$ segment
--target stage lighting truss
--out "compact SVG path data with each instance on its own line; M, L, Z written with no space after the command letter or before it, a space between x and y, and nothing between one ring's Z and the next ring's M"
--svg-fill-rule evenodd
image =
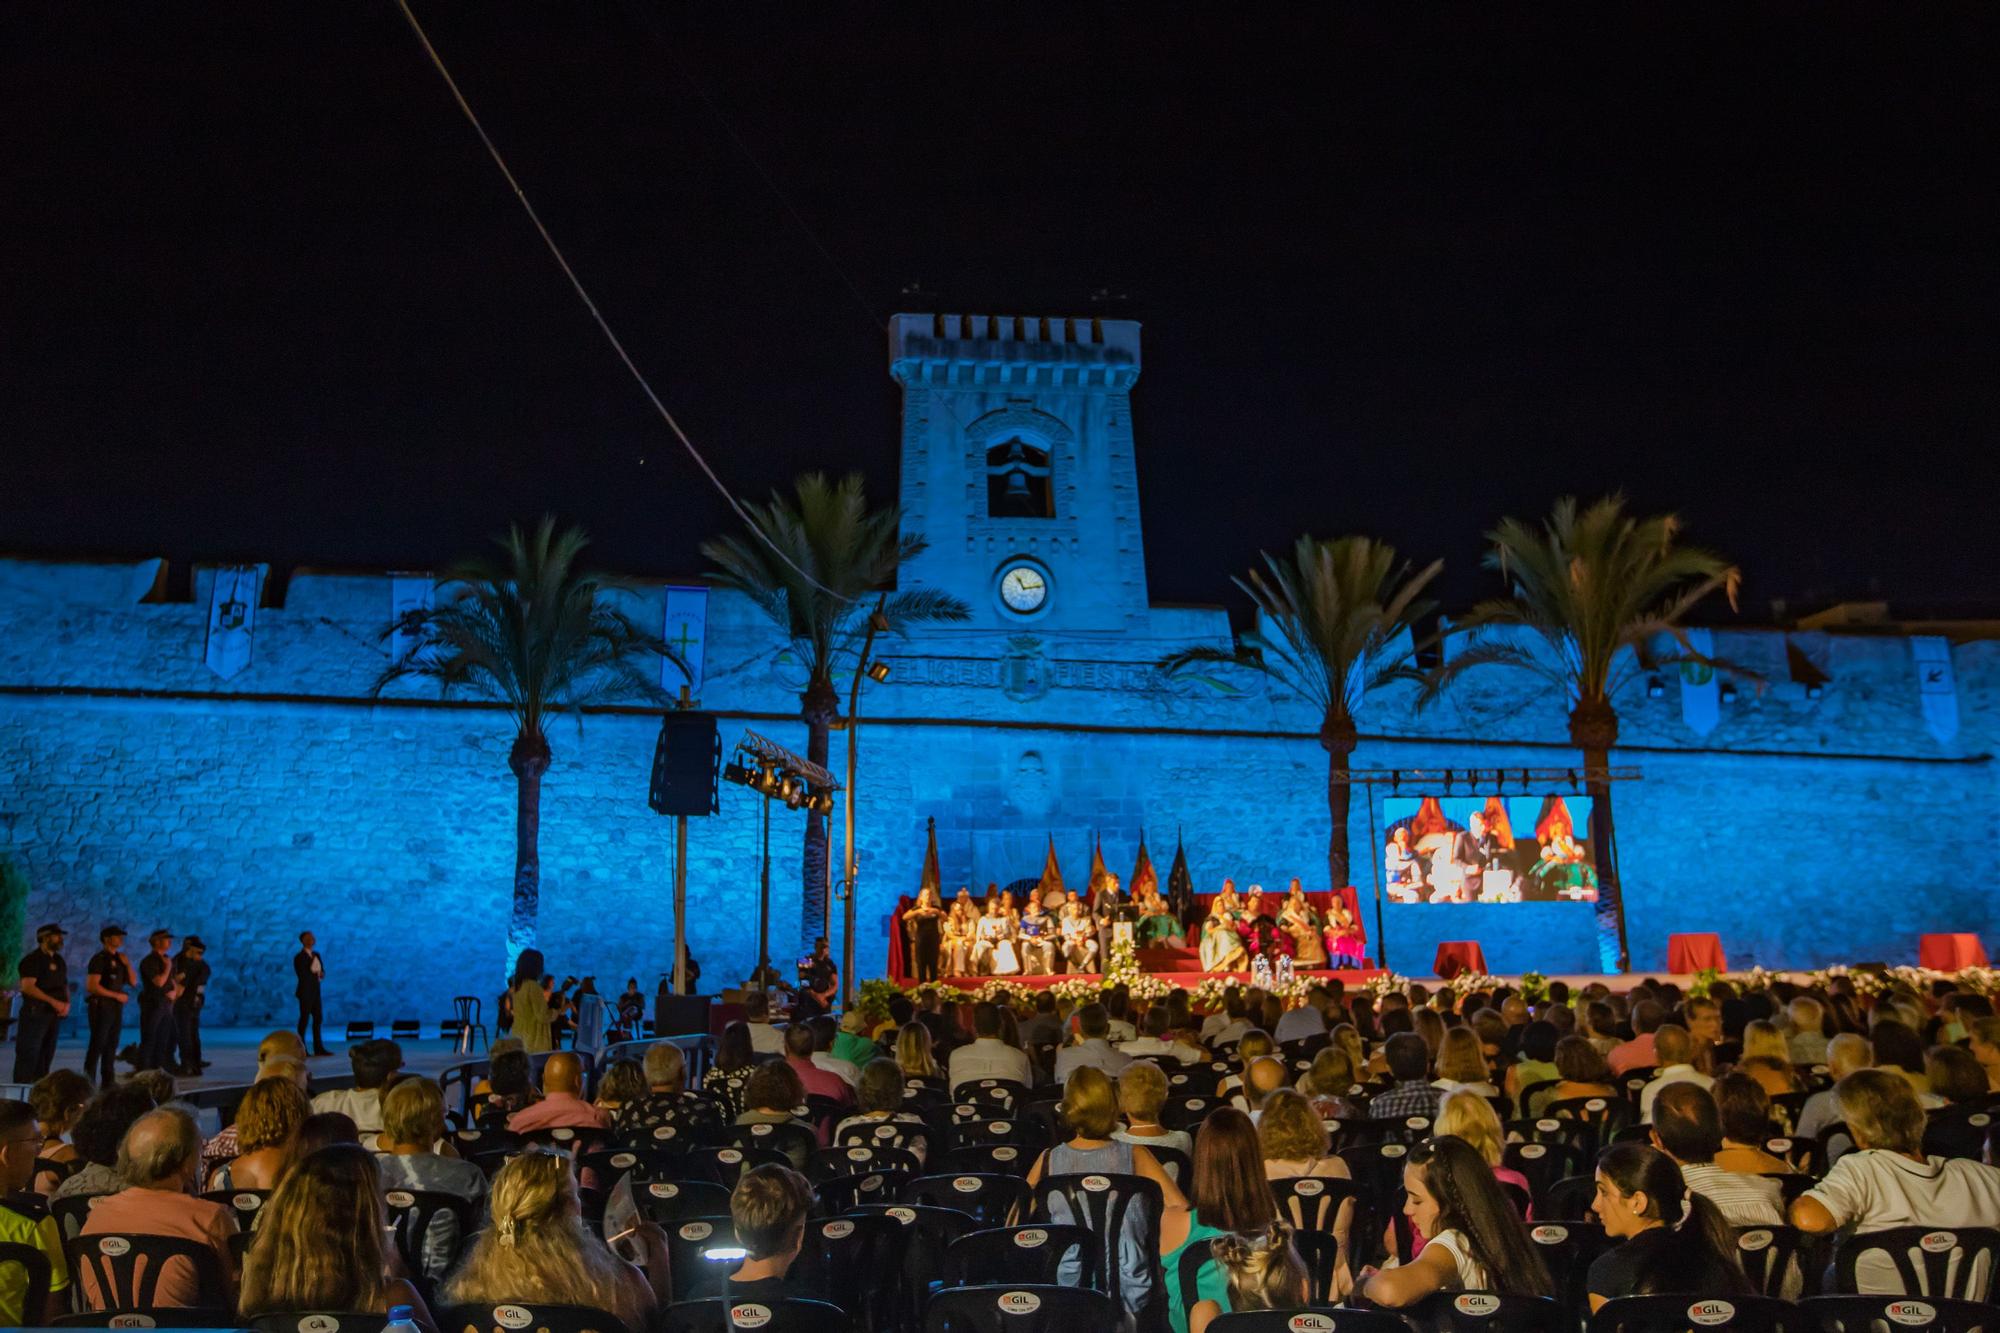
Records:
M1617 766L1599 770L1572 768L1532 768L1483 770L1351 769L1329 775L1335 780L1343 779L1353 786L1386 787L1391 795L1400 794L1407 788L1419 794L1433 791L1452 796L1455 787L1470 795L1543 795L1554 789L1566 789L1572 794L1581 794L1594 781L1616 782L1641 780L1642 774L1637 767Z
M833 795L841 786L831 773L754 732L746 731L736 744L732 760L723 769L723 779L743 786L769 799L780 801L789 809L804 809L824 817L833 811Z

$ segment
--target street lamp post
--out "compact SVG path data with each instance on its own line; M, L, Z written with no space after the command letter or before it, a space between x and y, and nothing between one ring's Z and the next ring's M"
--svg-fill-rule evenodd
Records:
M854 1001L854 955L856 920L855 786L858 756L859 694L864 674L878 681L886 679L888 666L871 664L870 657L874 636L889 627L883 609L887 594L882 594L869 618L862 648L857 661L851 687L846 729L847 733L846 781L843 796L844 818L844 867L842 916L843 932L841 976L843 1009L851 1007Z

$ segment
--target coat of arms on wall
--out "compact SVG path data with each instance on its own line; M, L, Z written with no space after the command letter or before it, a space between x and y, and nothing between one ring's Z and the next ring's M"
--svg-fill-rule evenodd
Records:
M1029 702L1043 697L1050 689L1052 674L1042 641L1036 636L1016 636L1009 639L1007 650L1001 660L1001 681L1003 690L1009 698L1017 702Z

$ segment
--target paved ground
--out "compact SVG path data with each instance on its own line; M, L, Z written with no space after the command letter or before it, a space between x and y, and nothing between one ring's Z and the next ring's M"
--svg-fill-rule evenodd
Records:
M254 1075L257 1044L271 1029L261 1028L204 1029L202 1036L205 1057L211 1063L203 1078L179 1080L181 1088L195 1088L248 1083ZM456 1054L445 1040L431 1037L415 1042L402 1042L406 1070L431 1075L466 1057ZM309 1061L310 1069L319 1074L343 1074L349 1072L345 1044L329 1041L331 1056ZM81 1071L86 1048L80 1042L65 1040L58 1047L55 1065ZM12 1062L10 1054L0 1072L10 1074ZM120 1065L121 1074L131 1073L131 1065Z

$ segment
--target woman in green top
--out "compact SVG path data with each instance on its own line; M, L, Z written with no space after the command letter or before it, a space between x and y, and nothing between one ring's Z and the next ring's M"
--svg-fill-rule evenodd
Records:
M1202 1124L1196 1139L1191 1182L1186 1182L1187 1204L1165 1208L1161 1226L1162 1276L1166 1287L1169 1325L1173 1333L1190 1333L1190 1311L1183 1303L1179 1271L1181 1257L1190 1245L1228 1235L1261 1235L1276 1218L1275 1203L1265 1176L1257 1130L1245 1113L1229 1106L1214 1111ZM1198 1268L1194 1293L1197 1307L1214 1304L1216 1314L1232 1311L1226 1273L1212 1258Z
M1184 930L1180 921L1171 914L1164 899L1153 889L1140 901L1143 915L1135 928L1135 937L1139 947L1183 947Z
M1516 1107L1518 1115L1525 1117L1537 1113L1521 1106L1521 1091L1538 1083L1559 1080L1563 1075L1553 1060L1560 1033L1553 1024L1545 1021L1535 1021L1523 1028L1517 1062L1506 1071L1504 1091Z

